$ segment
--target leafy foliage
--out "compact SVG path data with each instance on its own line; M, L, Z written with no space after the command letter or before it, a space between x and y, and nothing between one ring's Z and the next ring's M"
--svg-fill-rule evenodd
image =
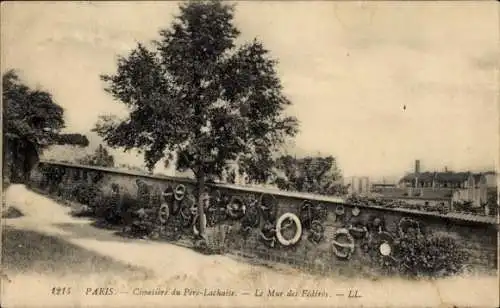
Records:
M172 153L177 153L177 167L179 171L192 170L199 181L209 175L220 177L229 161L237 161L241 171L263 180L270 175L273 150L288 137L297 134L297 119L283 115L284 109L292 103L283 95L281 85L275 69L276 61L268 57L268 52L257 39L236 48L235 41L240 32L232 23L234 7L218 1L193 1L181 5L180 14L169 29L160 30L160 40L155 42L155 48L151 50L140 44L127 56L119 59L116 74L101 76L107 84L106 90L116 99L130 108L130 117L122 122L109 117L101 117L94 130L112 147L121 147L126 150L138 148L144 151L147 166L150 170L162 158L172 159Z
M78 202L82 204L87 205L94 207L101 197L102 193L98 186L94 184L89 184L84 182L78 184L73 188L72 195L76 200Z
M280 189L331 195L340 194L344 193L344 187L340 184L336 183L341 177L341 172L337 166L335 158L331 156L323 157L318 156L314 157L296 158L289 155L279 157L276 161L276 167L281 173L275 181Z
M31 89L21 81L17 74L14 70L9 70L2 76L3 128L3 143L4 167L11 168L13 163L19 168L22 164L25 174L34 165L34 161L38 159L39 152L51 145L57 144L60 145L67 144L84 146L88 146L88 140L85 136L78 134L61 134L60 132L64 127L64 110L59 105L55 103L50 93L36 89Z
M100 144L96 150L93 155L88 155L79 160L80 165L81 164L95 166L110 167L114 167L114 157L110 154L109 154L107 149Z
M406 269L406 273L413 276L425 276L436 277L453 275L460 272L468 256L460 247L453 238L439 234L428 237L421 236L417 237L405 237L400 240L399 253L402 257L401 258L402 269Z
M42 148L54 144L72 144L84 146L88 146L88 141L86 137L79 134L58 134L64 127L63 109L53 101L52 95L45 91L31 89L21 82L16 72L12 70L9 70L2 76L3 100L4 138L11 140L21 139L33 143Z

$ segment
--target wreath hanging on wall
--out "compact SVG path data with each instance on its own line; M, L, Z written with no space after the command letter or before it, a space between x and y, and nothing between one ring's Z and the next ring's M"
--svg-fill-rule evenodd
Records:
M338 216L343 216L345 212L344 206L340 204L341 205L337 205L335 209L335 214Z
M165 225L167 222L170 216L170 212L169 205L165 203L162 203L159 209L158 218L161 225Z
M361 212L359 208L360 207L354 207L352 210L352 216L356 217L359 216L360 212Z
M386 227L386 223L384 217L382 217L384 216L374 215L370 217L367 227L370 232L380 232L384 231Z
M246 210L246 206L242 199L243 198L238 197L234 196L236 197L232 197L230 202L228 203L226 207L228 216L232 219L235 220L242 218L245 214Z
M345 228L339 228L335 233L331 242L333 251L336 256L341 259L349 259L352 255L354 251L355 247L355 240L349 232L349 230ZM339 241L340 238L344 238L346 241Z
M299 215L304 228L309 229L311 226L311 224L314 219L314 209L313 205L311 201L307 200L303 202L301 206Z
M315 204L309 200L305 200L300 207L299 216L302 224L305 229L309 229L313 221L324 221L328 214L326 210L322 204Z
M266 221L264 225L260 231L259 232L260 237L266 245L272 248L275 246L276 240L276 231L275 227L271 222L267 221Z
M186 194L186 187L182 184L178 184L175 189L174 192L174 198L178 201L182 201L184 198Z
M260 224L260 217L259 208L255 205L254 205L249 206L249 207L241 221L241 230L242 230L244 234L249 234L249 233L253 228L257 228Z
M349 225L348 229L350 233L354 238L359 239L365 237L368 231L368 228L360 221L354 221Z
M259 199L259 204L261 211L262 216L264 220L271 222L275 221L276 220L277 212L277 201L275 197L273 195L269 194L262 194Z
M279 217L276 223L276 236L280 244L284 246L288 246L295 245L300 239L302 235L302 226L299 218L294 214L288 212ZM292 238L285 238L285 234L283 232L292 227L295 226L295 232Z
M421 230L419 222L408 217L404 217L399 221L398 226L398 231L399 235L401 238L411 236L411 237L415 237L421 234Z
M310 241L316 244L320 243L323 240L324 236L324 228L320 221L315 220L311 222L310 231L308 238Z
M389 258L392 259L396 249L396 240L393 235L387 232L383 231L383 232L374 233L371 238L369 243L369 247L368 251L373 260L378 260L383 263L387 262Z

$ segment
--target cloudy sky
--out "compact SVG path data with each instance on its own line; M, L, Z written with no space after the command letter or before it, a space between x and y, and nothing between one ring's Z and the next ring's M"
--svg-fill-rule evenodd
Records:
M279 62L278 70L286 93L294 104L288 112L296 115L301 123L301 131L295 141L298 154L319 152L336 156L345 175L399 175L412 168L414 159L421 159L423 169L472 169L493 168L499 155L498 136L498 7L495 2L410 2L268 2L246 1L237 3L235 21L242 33L242 40L260 39ZM14 3L2 3L2 54L1 58L2 72L9 68L19 69L23 78L30 84L50 91L58 103L65 108L68 131L89 132L100 113L124 114L125 110L104 92L98 74L114 72L117 55L124 55L139 42L147 42L158 37L158 29L169 26L178 7L175 2L102 2L88 3L66 2ZM120 153L119 160L137 163L141 159ZM91 143L99 144L95 137Z

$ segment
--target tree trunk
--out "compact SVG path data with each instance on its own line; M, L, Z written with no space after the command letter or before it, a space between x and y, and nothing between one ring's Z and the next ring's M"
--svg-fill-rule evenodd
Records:
M10 167L11 175L11 182L16 183L22 183L22 178L20 175L22 168L22 163L24 158L23 153L22 145L20 141L16 140L12 142L12 163Z
M198 213L198 217L199 229L198 227L200 237L204 237L205 235L205 222L204 207L204 203L202 198L205 184L205 173L202 167L196 174L197 187L197 191Z

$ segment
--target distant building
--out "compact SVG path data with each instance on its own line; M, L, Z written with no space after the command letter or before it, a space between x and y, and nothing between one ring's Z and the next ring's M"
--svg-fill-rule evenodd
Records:
M417 189L411 188L407 188L407 189L395 187L390 188L386 186L384 189L376 191L372 190L372 196L377 197L384 199L388 199L396 201L401 201L407 204L416 205L441 206L451 206L453 199L453 192L450 190L435 190L431 188L421 188Z
M349 194L367 194L369 193L371 189L371 185L369 177L364 176L366 177L347 177L343 179L343 184L349 186L348 191Z
M392 184L388 183L375 183L371 184L371 192L379 192L388 189L390 190L391 189L397 188L397 185L393 183Z
M488 184L485 174L468 172L453 172L449 171L445 168L445 172L420 172L420 160L415 161L415 168L414 172L406 175L399 181L399 187L406 190L408 197L417 194L421 191L438 192L451 196L453 202L471 202L474 207L478 207L485 203L487 199L487 190Z
M498 187L499 179L498 173L494 171L487 171L489 172L485 172L484 175L486 178L486 184L488 188L493 188Z

